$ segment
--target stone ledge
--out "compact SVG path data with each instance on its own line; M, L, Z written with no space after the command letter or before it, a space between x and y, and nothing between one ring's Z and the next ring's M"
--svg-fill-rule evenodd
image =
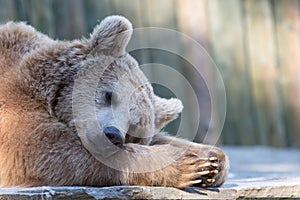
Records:
M173 188L155 187L131 186L120 186L96 188L92 187L49 187L17 188L6 188L0 189L0 199L46 199L59 199L63 200L68 199L222 199L255 198L275 199L282 198L300 198L300 178L291 179L269 179L262 178L258 179L252 179L236 180L226 184L220 188L213 188L205 189L193 187L183 190Z
M0 200L14 199L107 199L239 199L255 198L266 199L295 198L300 198L300 149L278 149L263 147L223 147L231 161L231 167L229 177L224 186L218 188L204 189L192 187L185 190L181 190L173 188L133 186L119 186L98 188L88 187L52 187L16 188L4 188L0 189Z
M153 187L129 186L115 186L113 187L94 188L88 187L47 187L25 188L16 188L0 189L0 199L197 199L202 198L202 196L210 198L213 196L203 193L200 190L199 193L195 192L192 193L173 188ZM209 192L213 194L217 194L219 192ZM230 200L233 196L228 196Z

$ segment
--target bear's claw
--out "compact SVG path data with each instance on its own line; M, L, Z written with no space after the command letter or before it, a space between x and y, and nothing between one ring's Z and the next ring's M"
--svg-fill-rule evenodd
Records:
M212 172L208 171L207 169L206 171L202 171L195 173L199 176L201 176L206 175Z
M211 161L217 161L219 159L216 157L209 157L208 160Z
M199 180L201 180L201 182L196 184L193 184L194 186L209 187L213 185L216 181L216 179L215 179L220 172L221 167L219 158L214 154L212 153L210 153L210 157L206 158L205 162L201 162L200 164L199 162L197 175L200 175L196 178Z
M215 179L206 179L207 182L211 183L215 182Z

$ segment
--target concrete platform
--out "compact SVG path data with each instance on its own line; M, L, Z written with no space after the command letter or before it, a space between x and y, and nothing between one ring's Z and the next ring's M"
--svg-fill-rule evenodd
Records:
M10 188L0 189L0 199L251 199L255 198L266 199L277 199L286 198L295 199L300 198L300 149L278 149L262 147L224 147L223 149L227 152L231 161L231 167L228 180L225 185L219 188L204 189L192 187L185 190L181 190L173 188L132 186L94 188L90 187L47 187L25 188Z

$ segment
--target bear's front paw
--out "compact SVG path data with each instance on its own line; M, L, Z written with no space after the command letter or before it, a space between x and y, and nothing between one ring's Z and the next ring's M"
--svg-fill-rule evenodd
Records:
M226 155L221 151L210 151L206 157L200 156L199 154L192 152L186 154L182 160L180 169L181 173L179 177L179 181L178 188L185 188L191 186L210 187L214 187L219 186L223 184L227 176L228 170L228 160Z
M185 188L194 185L199 185L199 184L203 187L207 186L209 182L211 184L215 182L214 176L215 177L218 173L219 164L216 162L217 158L213 156L204 158L200 157L197 153L189 152L184 155L182 159L178 160L179 167L178 188Z
M220 151L214 152L212 151L208 153L208 158L206 158L210 161L202 165L204 171L205 167L209 169L211 173L206 174L200 177L201 183L194 184L194 186L207 187L214 187L219 186L223 184L227 176L228 170L228 161L227 156L222 152L224 151Z

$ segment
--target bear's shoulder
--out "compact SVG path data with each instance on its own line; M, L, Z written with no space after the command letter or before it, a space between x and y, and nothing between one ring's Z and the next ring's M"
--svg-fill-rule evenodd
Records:
M55 41L50 38L39 32L31 26L23 22L9 22L0 26L0 62L1 60L0 67L0 74L4 74L7 69L16 65L23 59L25 55L43 46L47 46Z
M54 41L46 35L41 33L35 29L31 26L23 22L8 22L8 23L1 25L0 26L0 48L10 49L18 52L23 53L37 46L42 45L47 45L50 41L50 43Z

